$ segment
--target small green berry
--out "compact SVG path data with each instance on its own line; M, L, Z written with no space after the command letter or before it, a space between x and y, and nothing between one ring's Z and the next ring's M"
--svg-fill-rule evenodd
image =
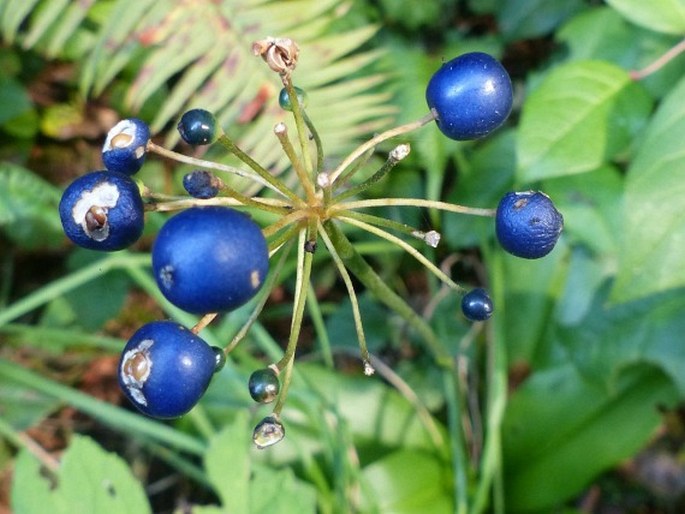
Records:
M292 103L287 90L284 88L282 88L279 95L279 104L282 109L288 111L292 111L293 109ZM297 96L298 102L301 108L305 108L307 101L307 95L305 91L300 88L294 86L294 89Z
M270 403L278 396L280 389L279 379L273 369L269 368L264 368L253 372L249 378L248 387L250 395L256 402L263 403Z
M209 111L202 109L193 109L184 113L179 122L177 128L183 140L190 145L205 145L213 143L217 138L217 124L215 116Z

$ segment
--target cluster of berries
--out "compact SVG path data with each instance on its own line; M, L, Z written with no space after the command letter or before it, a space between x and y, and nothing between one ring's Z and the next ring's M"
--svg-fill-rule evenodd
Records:
M188 312L211 317L217 313L231 311L249 302L261 289L268 274L270 256L284 244L285 235L271 245L263 231L247 214L226 205L208 205L201 202L224 194L239 204L251 207L268 206L302 226L315 214L320 227L339 212L325 209L336 202L329 189L336 174L319 173L320 192L314 191L314 181L308 184L307 199L300 199L281 186L275 189L289 194L287 203L260 203L229 188L207 169L187 173L182 184L196 203L165 221L152 246L152 271L161 292L171 303ZM140 169L148 152L159 149L150 139L149 127L140 119L126 119L117 124L108 134L101 154L106 170L91 172L75 180L64 192L59 208L65 234L77 245L93 250L110 251L124 249L139 239L143 231L145 210L155 202L141 196L141 190L131 177ZM142 326L129 340L122 352L118 370L121 388L135 407L148 416L164 419L179 417L189 411L203 395L213 376L224 365L228 350L208 345L197 333L207 324L202 322L190 329L171 321L155 321ZM497 60L484 53L468 53L446 63L431 78L425 95L432 119L447 137L458 140L475 139L486 136L504 123L512 108L512 85L507 72ZM546 195L537 191L507 193L494 211L496 236L504 250L527 259L541 258L552 250L563 228L563 218ZM240 157L242 152L222 133L212 112L194 108L183 115L177 127L183 140L192 146L221 142ZM273 365L253 372L248 385L252 398L265 404L279 398L281 365ZM482 287L467 291L457 286L463 295L462 312L468 320L481 321L490 318L494 307L488 294ZM282 439L283 429L277 411L258 424L253 438L260 448ZM281 75L286 85L279 96L280 107L301 116L307 96L289 82L291 69ZM274 185L269 177L261 174L259 183ZM389 170L401 157L391 153ZM310 240L303 240L309 252L314 251ZM243 160L252 167L259 166L247 157ZM352 196L348 189L337 198ZM324 231L320 234L329 247L329 241Z

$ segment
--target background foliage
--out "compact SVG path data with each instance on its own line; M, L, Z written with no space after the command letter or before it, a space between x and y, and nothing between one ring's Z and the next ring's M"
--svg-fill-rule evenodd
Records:
M466 474L473 512L679 512L683 510L682 401L685 394L684 296L685 128L685 57L677 56L656 70L641 71L685 38L685 1L594 0L344 1L124 1L0 0L0 249L0 422L3 501L18 513L39 513L47 503L57 512L179 512L188 504L198 513L247 512L365 512L454 512L460 471ZM282 444L264 453L251 449L250 427L265 414L251 403L245 385L252 369L278 357L292 297L292 265L261 319L195 411L176 423L162 424L137 416L122 401L115 382L117 352L139 324L168 315L190 325L195 321L161 299L148 272L148 246L164 218L152 215L137 250L104 256L73 249L62 237L56 207L62 189L74 176L101 166L98 152L106 131L120 117L134 114L145 119L168 145L176 144L173 122L188 106L215 109L223 126L261 161L282 169L269 132L281 115L274 98L279 86L249 51L253 38L286 33L299 41L303 56L294 81L309 91L311 118L317 123L332 162L361 137L391 123L413 120L425 113L424 85L443 59L477 48L502 58L516 84L516 105L510 124L485 141L454 144L429 125L411 137L412 156L376 187L405 196L439 198L476 207L493 207L506 190L534 188L548 192L566 219L561 245L543 261L528 262L505 255L495 246L491 222L450 214L387 211L385 215L441 231L444 240L431 258L449 267L457 280L492 288L497 312L487 326L471 326L458 316L457 304L411 262L378 240L358 238L359 247L451 346L468 394L459 399L415 334L366 294L361 296L370 349L390 366L376 379L359 376L349 303L328 259L319 253L307 334L285 418L289 435ZM150 159L140 174L152 189L175 193L184 170ZM248 306L222 319L206 336L211 345L229 339L249 313ZM455 469L456 432L466 428L468 470ZM454 404L461 405L461 417L454 420Z

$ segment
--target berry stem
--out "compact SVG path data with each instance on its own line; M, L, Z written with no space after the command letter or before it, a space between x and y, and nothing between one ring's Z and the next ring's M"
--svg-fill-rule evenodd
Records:
M218 138L218 142L239 159L246 164L260 177L272 186L272 188L288 198L296 205L302 205L302 200L279 179L274 176L234 143L224 132Z
M283 84L289 96L292 108L292 111L296 126L303 160L305 168L311 174L313 170L312 165L311 158L308 147L308 136L305 126L305 122L303 114L303 109L299 102L299 99L289 75L284 75L282 79Z
M359 220L343 216L338 216L341 220L380 237L400 247L415 258L440 280L449 287L461 295L464 295L468 290L456 283L422 254L413 247L403 240L379 228Z
M167 149L149 141L147 144L147 150L167 158L183 163L207 169L230 173L253 181L276 192L285 196L282 192L260 176L235 167L211 161L204 160L189 156Z
M317 152L316 174L320 173L322 169L324 160L324 152L322 142L319 133L311 119L309 117L305 110L303 110L302 115L305 123L311 135L314 140Z
M330 253L333 260L346 287L351 303L354 322L361 353L362 360L364 364L364 371L366 375L370 375L374 373L374 369L372 365L366 342L358 301L351 278L342 260L338 254L323 226L319 222L318 230L321 237Z
M398 314L413 328L419 333L432 353L438 365L451 369L454 367L451 357L435 334L429 324L417 313L380 277L360 254L341 230L333 221L329 220L324 225L334 247L348 270L373 293L376 298Z
M676 44L654 61L645 67L639 70L633 70L629 72L630 78L636 81L641 80L649 76L658 71L672 60L685 51L685 38Z
M330 215L337 214L339 211L373 207L408 206L432 208L444 211L477 216L490 217L495 217L496 209L466 207L461 205L438 201L422 199L408 198L381 198L379 199L371 199L361 200L332 205L329 209Z
M329 183L335 182L340 175L351 163L364 154L370 149L382 142L393 137L407 133L417 129L425 125L430 122L435 120L435 114L432 111L423 117L415 121L391 129L379 134L358 147L344 159L342 163L329 175Z
M287 215L282 217L277 221L263 229L262 232L265 237L268 237L282 229L284 227L290 224L307 217L308 213L305 211L297 210Z
M364 191L378 182L388 174L397 164L403 158L409 153L409 145L400 145L390 152L387 159L380 169L375 172L372 176L356 186L335 196L334 201L338 202L351 197L355 196Z
M427 239L428 234L434 237L438 237L436 231L431 231L428 233L421 231L409 225L386 218L356 211L344 211L344 213L339 215L339 217L349 218L365 222L375 226L388 228L415 238L420 240L434 247Z
M209 325L218 315L218 313L210 313L205 315L192 327L191 332L196 335Z
M283 123L279 123L274 128L274 132L279 140L283 149L291 163L304 189L308 204L312 205L316 200L314 187L309 174L304 168L302 162L297 156L294 148L288 137L287 126Z

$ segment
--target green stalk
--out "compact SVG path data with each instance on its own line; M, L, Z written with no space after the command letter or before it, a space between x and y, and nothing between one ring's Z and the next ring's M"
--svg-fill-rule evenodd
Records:
M456 507L454 511L458 514L468 514L468 486L466 473L467 461L461 422L461 396L459 392L459 383L456 369L454 370L444 370L442 375L448 414L448 426L450 438L450 447L452 455L453 481L454 497Z
M288 136L287 126L283 123L280 123L275 126L274 131L279 141L284 152L287 156L293 167L304 189L308 204L312 205L316 199L314 187L310 175L305 169L301 161L297 156L294 148Z
M331 344L319 303L313 288L310 283L307 293L307 303L309 315L311 319L320 344L323 360L326 366L331 369L334 367L333 353L331 348Z
M305 110L302 110L302 114L304 121L312 136L314 140L317 152L317 157L316 174L320 173L323 167L324 159L324 154L322 142L319 133L312 121L307 114Z
M335 196L333 201L338 202L357 195L366 190L378 182L388 174L401 160L396 156L396 152L392 151L382 166L370 177L361 183ZM408 145L404 146L408 149Z
M454 366L451 357L437 337L428 323L417 313L379 276L360 254L335 223L328 221L324 226L333 246L336 250L347 268L372 292L377 299L396 312L413 328L417 331L424 340L439 365L451 370Z
M296 126L303 159L305 167L308 171L311 177L313 173L313 168L308 148L308 139L307 132L305 128L305 123L302 106L300 105L298 97L292 82L289 78L283 80L283 83L288 94L292 107L292 111Z

